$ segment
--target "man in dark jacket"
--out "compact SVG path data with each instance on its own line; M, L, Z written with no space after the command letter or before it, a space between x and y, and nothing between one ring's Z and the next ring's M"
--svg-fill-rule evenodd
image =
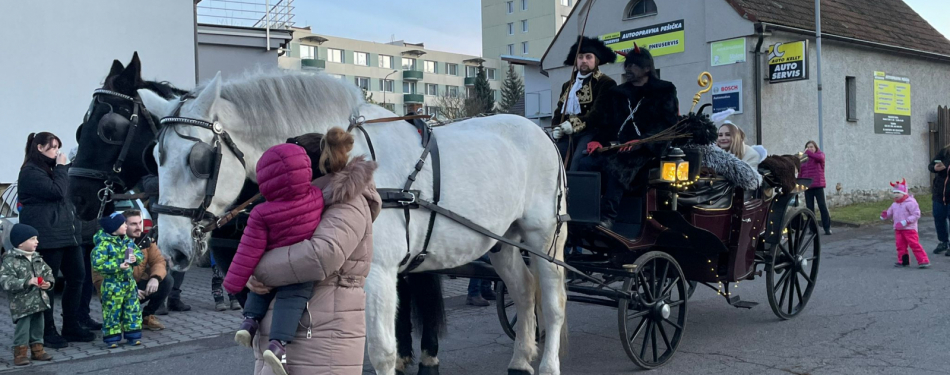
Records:
M552 119L552 136L556 140L562 158L571 170L576 170L577 164L587 144L601 128L601 114L596 111L603 107L598 105L610 89L616 86L615 81L601 72L598 66L616 61L616 54L602 42L596 38L581 37L570 49L564 64L575 66L575 70L570 80L562 85L560 97Z
M929 165L930 172L935 173L933 184L932 199L933 215L939 243L933 254L939 254L945 252L950 257L948 242L948 216L950 216L950 190L947 165L950 164L950 145L939 151L935 159Z
M620 202L626 188L645 186L646 176L642 171L649 165L654 164L667 148L666 144L635 145L638 141L655 134L674 125L678 118L678 103L675 86L671 82L660 80L656 73L652 56L648 50L634 45L634 49L624 53L625 83L611 89L601 103L604 107L598 111L603 114L602 124L586 148L591 156L581 159L580 170L601 172L605 189L601 210L603 227L610 228L618 215ZM616 141L627 146L604 155L597 151Z

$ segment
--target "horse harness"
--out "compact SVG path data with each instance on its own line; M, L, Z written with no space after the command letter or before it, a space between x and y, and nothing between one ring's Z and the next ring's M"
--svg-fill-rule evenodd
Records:
M83 123L88 120L97 102L109 105L110 111L99 120L96 131L101 140L108 144L122 146L118 157L111 171L105 171L94 169L71 166L68 171L68 176L102 180L105 186L97 193L100 205L97 217L101 217L107 203L117 198L114 187L118 186L119 191L127 191L127 186L120 176L124 162L129 152L135 135L139 127L139 118L144 117L154 134L158 134L158 130L151 116L138 95L130 96L109 90L98 89L93 92L93 98ZM111 105L99 100L99 96L109 96L132 102L132 113L128 118L115 112Z

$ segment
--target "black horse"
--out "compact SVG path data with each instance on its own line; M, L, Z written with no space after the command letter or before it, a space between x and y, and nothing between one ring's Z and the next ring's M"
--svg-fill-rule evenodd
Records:
M115 206L110 202L104 202L104 188L117 193L122 193L134 187L147 174L156 172L157 168L151 150L158 131L159 118L148 111L142 103L138 93L139 88L149 90L166 99L182 96L188 91L178 89L164 82L146 81L141 78L141 64L136 51L127 67L118 60L114 61L101 89L95 91L88 111L76 133L79 148L70 168L69 184L71 197L78 217L86 221L96 219L98 215L111 213Z

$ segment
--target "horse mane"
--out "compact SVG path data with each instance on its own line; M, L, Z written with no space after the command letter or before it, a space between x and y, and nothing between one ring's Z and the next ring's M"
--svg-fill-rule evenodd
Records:
M144 81L142 89L147 89L159 95L164 99L169 100L174 98L183 96L189 92L186 90L180 89L172 85L167 81Z
M237 114L245 123L249 136L248 141L260 141L263 150L273 145L267 143L274 134L274 128L279 128L283 134L303 134L318 131L325 134L327 129L314 129L313 124L328 118L347 118L353 113L353 109L365 102L362 92L356 86L322 73L315 74L293 71L265 70L248 71L242 76L233 77L222 83L220 97L232 103ZM335 126L346 126L348 123L340 123Z

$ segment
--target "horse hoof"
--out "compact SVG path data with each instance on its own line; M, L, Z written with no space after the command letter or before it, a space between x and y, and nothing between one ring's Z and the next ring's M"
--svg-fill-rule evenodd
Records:
M419 368L418 375L440 375L439 369L439 365L429 366L420 365Z
M531 372L530 372L526 370L508 369L508 375L532 375Z

